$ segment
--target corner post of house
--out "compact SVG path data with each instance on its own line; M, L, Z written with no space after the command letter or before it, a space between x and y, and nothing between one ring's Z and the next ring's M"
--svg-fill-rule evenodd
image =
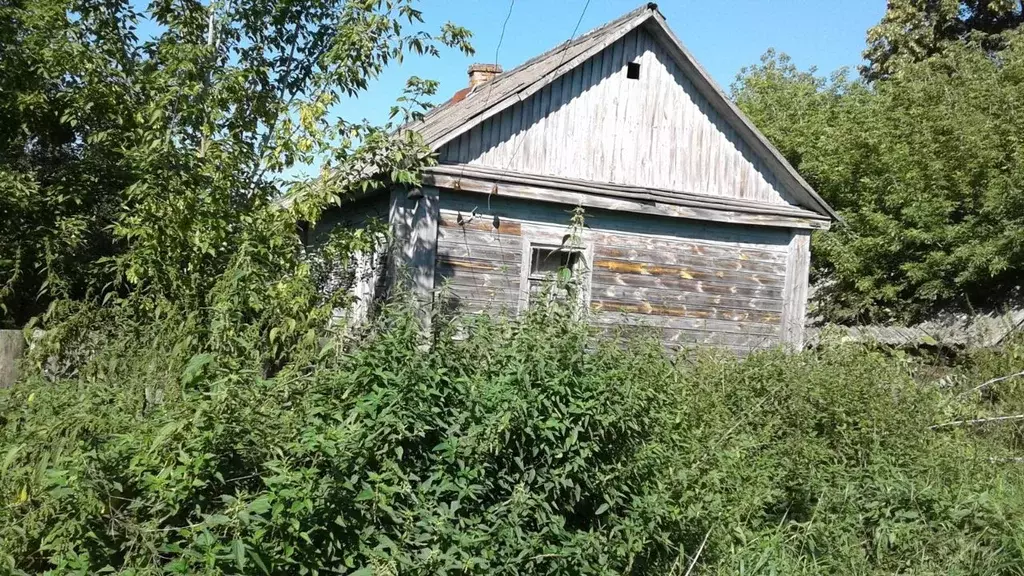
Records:
M785 281L783 295L783 305L781 319L781 341L789 346L792 350L797 351L803 348L803 342L808 290L810 261L810 229L793 229L788 246Z
M419 307L426 311L432 302L437 244L439 209L439 192L437 187L425 187L413 189L398 187L392 190L389 211L389 219L393 236L393 256L389 274L392 283L398 283L411 294Z

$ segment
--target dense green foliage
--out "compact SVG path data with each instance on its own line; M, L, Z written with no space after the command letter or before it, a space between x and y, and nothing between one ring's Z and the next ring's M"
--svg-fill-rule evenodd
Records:
M1013 379L973 391L979 381L1024 370L1024 345L971 354L941 388L933 383L935 368L887 351L835 343L804 353L763 352L743 361L711 350L670 358L654 340L600 337L555 303L516 320L431 318L432 333L398 301L360 330L330 322L340 301L322 290L323 277L378 236L371 231L342 234L311 263L295 238L295 220L316 221L321 209L354 190L414 181L425 152L415 136L329 117L340 96L358 92L389 63L409 52L436 54L440 44L468 50L466 31L447 24L435 37L415 30L422 19L412 0L295 0L267 3L154 1L140 13L126 1L18 0L0 6L0 213L11 219L0 230L0 324L44 326L17 385L0 393L0 572L164 574L525 574L855 573L1021 574L1024 563L1024 505L1019 432L1011 423L929 429L935 423L1024 412L1021 381ZM1011 293L1021 270L1021 89L1023 43L1007 32L1001 44L952 42L875 83L817 79L771 57L740 79L736 98L848 220L815 241L817 272L835 297L825 312L839 318L915 315L947 303ZM434 83L413 78L395 117L416 114ZM289 182L289 168L318 159L328 168L318 180Z
M798 355L766 352L744 361L710 352L672 361L654 341L618 342L596 338L557 309L535 310L519 323L482 319L466 327L434 318L435 344L425 347L419 321L399 311L386 311L358 344L298 338L287 346L287 361L269 375L258 323L200 322L185 312L138 323L134 310L77 310L33 357L44 365L0 398L0 495L0 563L12 571L163 573L401 573L681 574L695 561L704 573L871 573L1016 574L1024 564L1024 497L1018 466L987 460L1011 454L1015 435L973 436L961 429L931 431L927 425L997 406L991 396L956 397L915 381L915 363L880 351L836 345ZM993 358L976 358L965 372L964 389L986 371L1024 368L1020 348ZM214 317L230 317L238 303L225 299ZM98 336L89 326L113 327Z
M877 25L867 31L868 48L863 53L869 64L861 70L868 79L886 78L898 72L907 64L918 62L939 53L958 42L972 40L989 53L998 52L1007 46L1001 33L1020 27L1024 22L1024 3L1020 0L888 0L886 13Z
M409 53L436 55L444 44L469 51L467 31L447 23L434 36L422 30L422 16L414 0L293 0L269 3L153 1L140 10L137 3L125 0L98 3L86 0L17 0L0 5L0 215L0 325L22 325L54 299L97 300L142 290L202 306L212 284L244 243L278 254L282 228L293 225L296 218L315 220L320 209L352 191L391 182L412 182L426 152L415 138L392 135L392 127L336 118L332 112L342 96L357 94L390 63ZM436 83L413 78L395 114L398 121L420 110L419 98L434 91ZM294 165L322 164L323 178L293 183L287 175ZM288 212L266 209L283 192L302 199Z
M812 244L820 314L837 321L913 320L942 309L1001 305L1018 293L1024 266L1024 87L1024 31L1003 34L1006 46L996 59L975 42L950 43L939 55L903 67L898 75L871 83L853 79L840 72L827 79L796 69L786 57L768 53L761 64L744 70L732 90L737 103L846 220L827 233L815 236Z

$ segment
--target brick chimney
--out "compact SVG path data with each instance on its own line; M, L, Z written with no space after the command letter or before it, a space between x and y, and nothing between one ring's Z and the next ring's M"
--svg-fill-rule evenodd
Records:
M469 83L469 88L472 89L489 81L503 72L502 67L497 64L476 63L471 65L468 69Z

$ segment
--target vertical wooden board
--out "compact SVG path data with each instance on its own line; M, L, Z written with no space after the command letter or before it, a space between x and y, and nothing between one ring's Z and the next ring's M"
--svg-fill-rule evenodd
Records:
M439 193L437 188L423 187L423 198L409 199L404 190L394 190L391 195L389 220L391 225L394 248L388 271L389 280L403 282L417 299L425 303L430 301L434 285L438 223Z
M808 290L810 259L810 232L806 230L794 230L789 245L786 274L782 320L782 339L795 349L802 349Z
M783 205L795 203L780 182L718 114L712 113L710 105L658 40L644 30L634 30L528 98L522 104L511 107L480 128L479 140L475 140L473 130L452 142L442 156L448 161L458 161L529 173L633 185L691 193L740 198ZM641 80L625 80L624 64L633 59L641 60ZM472 97L486 97L486 90Z
M18 362L27 347L24 334L22 330L0 330L0 389L12 386L19 379Z
M556 135L565 138L566 130L564 117L567 112L562 103L562 98L564 79L559 77L550 86L550 95L547 130L543 133L546 137L544 145L544 150L558 151L560 142L555 139ZM557 166L558 152L546 155L544 162L547 167Z
M498 120L500 125L498 138L493 139L493 141L488 144L492 147L496 147L498 143L505 141L509 141L512 136L512 128L513 114L503 114Z
M573 100L579 89L578 85L582 69L578 67L568 73L561 81L564 82L561 114L562 114L564 126L563 131L563 137L568 141L572 141L583 135L579 133L575 115L577 110L572 104ZM557 154L552 158L551 165L552 170L560 174L565 174L568 167L565 154Z
M653 68L656 62L649 36L645 34L640 36L641 48L642 53L639 58L641 65L641 80L649 83L644 91L646 97L644 102L643 115L639 125L649 125L651 138L644 139L642 131L638 129L638 134L637 138L641 145L637 147L638 161L642 169L639 177L641 181L652 181L654 177L654 165L652 158L655 152L654 146L656 141L663 141L663 123L659 121L659 115L662 111L664 88L665 84L658 75L653 74Z
M460 163L473 162L475 158L469 154L469 134L464 134L458 138L458 155Z
M621 112L618 117L619 124L627 128L621 135L617 146L618 150L616 164L618 168L618 178L623 180L642 178L642 168L638 160L636 151L641 144L638 128L643 119L643 99L650 87L645 85L643 70L639 71L641 78L634 80L627 78L626 68L629 63L637 61L640 36L639 31L633 31L624 40L623 62L619 72L623 87L621 91L624 100L620 106Z
M525 118L523 102L518 102L512 106L509 112L505 115L509 116L509 135L507 139L502 140L500 139L493 144L490 165L499 166L502 170L507 169L511 154L516 150L521 150L524 143L524 136L527 125Z
M577 115L588 133L585 138L575 139L579 143L578 156L589 160L571 162L571 167L566 175L580 179L586 179L590 173L590 159L594 158L600 145L599 139L593 135L596 128L597 115L600 110L600 95L597 87L600 83L600 54L587 60L584 65L582 97L573 105L579 109Z

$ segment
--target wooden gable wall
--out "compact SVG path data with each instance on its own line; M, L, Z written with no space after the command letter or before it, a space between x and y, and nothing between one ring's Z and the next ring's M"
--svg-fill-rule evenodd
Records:
M441 163L468 164L518 172L741 199L768 204L796 204L775 177L717 113L689 80L661 44L643 28L638 28L525 100L492 117L439 149ZM628 62L640 63L640 79L627 79ZM488 98L486 85L470 97Z

